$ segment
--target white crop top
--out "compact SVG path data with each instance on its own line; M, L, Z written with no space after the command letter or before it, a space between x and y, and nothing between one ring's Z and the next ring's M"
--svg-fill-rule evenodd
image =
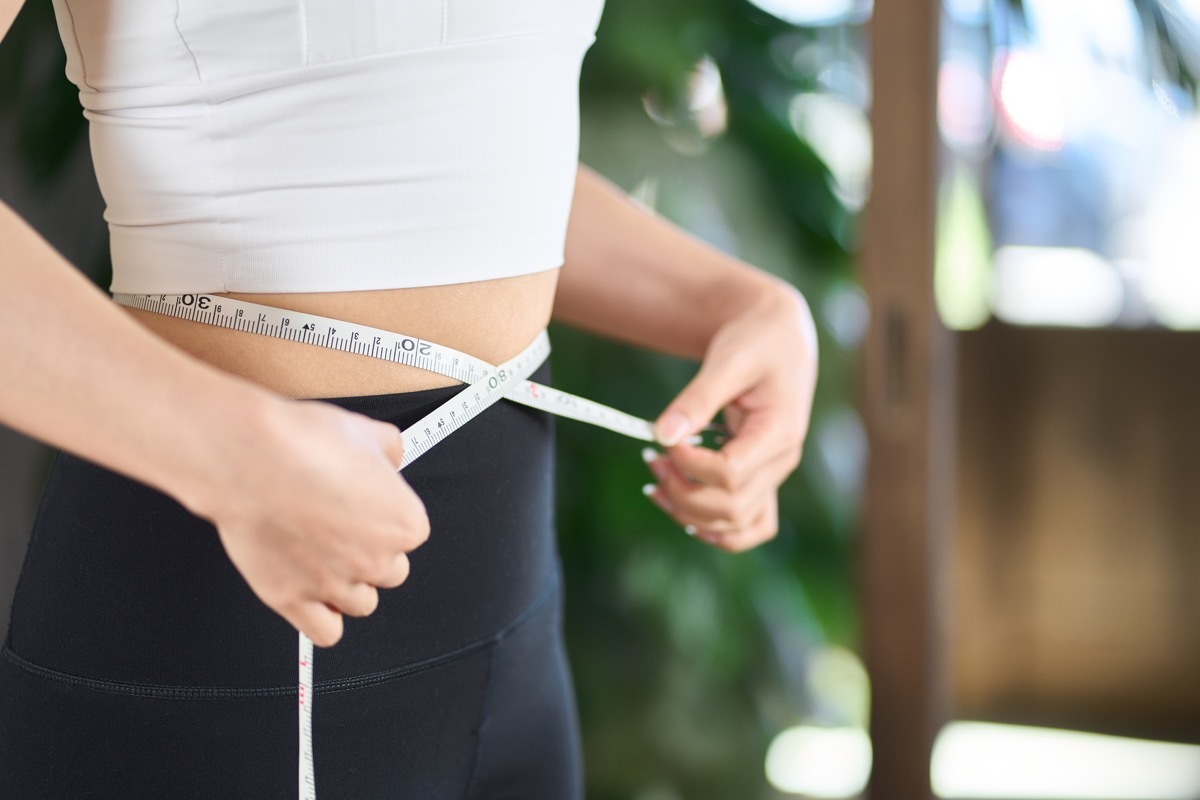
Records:
M52 0L67 55L67 77L78 87L111 236L114 293L346 291L449 284L542 271L560 266L577 165L579 67L596 31L604 0Z

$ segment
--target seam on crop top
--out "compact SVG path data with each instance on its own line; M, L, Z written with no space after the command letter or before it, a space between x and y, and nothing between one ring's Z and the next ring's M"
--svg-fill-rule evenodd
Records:
M300 64L287 67L274 68L245 74L204 80L205 85L222 87L243 82L251 83L291 72L320 71L327 70L333 72L346 69L347 64L368 61L379 61L389 59L399 59L412 55L445 49L478 46L492 42L518 38L575 38L583 40L590 46L595 40L595 33L589 32L555 30L557 31L528 31L501 35L449 41L445 43L395 51L377 53L309 64Z
M99 91L96 87L90 84L87 77L87 66L84 57L78 34L74 15L68 0L64 0L63 6L67 13L70 23L76 54L80 67L81 75L81 79L84 85L93 91Z
M174 16L173 23L180 41L184 46L192 60L198 81L203 82L203 77L200 71L198 60L187 39L184 35L179 25L179 18L181 11L180 0L176 0L176 12Z
M265 687L237 687L166 685L92 678L62 671L41 665L22 657L6 644L0 648L0 656L22 671L43 678L84 688L115 694L174 700L245 699L296 696L298 688L295 684ZM528 606L510 622L492 634L441 654L408 664L355 677L318 681L314 682L314 694L325 694L368 687L405 677L457 661L493 646L528 622L554 597L559 585L559 578L555 575Z

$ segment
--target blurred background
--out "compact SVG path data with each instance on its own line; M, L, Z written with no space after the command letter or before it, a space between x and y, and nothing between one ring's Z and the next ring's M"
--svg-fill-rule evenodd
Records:
M633 442L584 426L560 423L559 529L568 587L568 639L585 736L589 798L597 800L772 800L800 797L1200 800L1200 424L1200 145L1194 72L1200 64L1200 2L1189 0L892 0L873 9L871 0L608 0L596 42L583 65L581 158L649 207L718 247L796 284L810 300L821 334L821 377L803 464L781 491L781 533L770 545L733 557L696 544L640 494L648 473ZM109 283L107 237L80 110L48 1L30 0L0 51L0 194L102 288ZM695 366L554 328L556 385L653 418L693 374ZM6 612L51 453L42 446L0 427L0 611Z

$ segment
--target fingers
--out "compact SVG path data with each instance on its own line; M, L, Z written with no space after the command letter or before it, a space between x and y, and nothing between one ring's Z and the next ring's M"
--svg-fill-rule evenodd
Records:
M286 610L284 616L292 626L306 635L317 646L327 648L332 647L342 638L344 627L342 614L319 601L308 601Z
M373 584L362 581L348 583L337 589L327 590L323 599L305 601L283 610L285 618L298 630L304 633L318 646L330 648L342 638L344 627L342 614L360 618L370 616L379 608L379 588L393 588L402 584L409 574L409 561L405 553L399 553L377 579L379 583Z
M686 516L675 509L665 494L656 487L650 498L683 526L686 533L717 548L733 553L746 551L774 539L779 530L777 499L773 494L767 497L762 506L744 522L735 523L728 520L717 519L704 522L685 522Z
M746 373L747 361L743 359L706 359L695 376L663 412L655 423L655 436L663 446L672 446L684 440L687 435L695 433L714 417L721 408L735 397L748 380Z
M753 468L740 472L735 462L731 465L722 451L679 446L662 455L648 448L643 455L657 480L656 484L647 487L649 497L690 534L730 551L744 550L773 539L778 529L777 488L794 468L793 457L789 452L778 452Z
M368 617L379 608L379 588L393 588L402 584L408 578L410 563L406 554L398 552L387 568L376 574L373 582L360 581L344 584L341 588L326 590L324 599L307 601L282 609L284 617L298 630L306 634L315 645L328 648L337 643L343 635L344 623L342 616Z
M778 510L777 499L772 496L749 525L739 530L729 532L715 531L702 527L696 529L695 537L730 553L742 552L771 540L778 534Z
M363 582L358 582L349 585L334 599L328 601L332 607L344 614L356 617L367 617L377 609L379 601L378 592L375 587Z
M395 588L399 586L408 578L410 571L410 562L406 553L397 553L388 566L370 578L370 583L379 588Z

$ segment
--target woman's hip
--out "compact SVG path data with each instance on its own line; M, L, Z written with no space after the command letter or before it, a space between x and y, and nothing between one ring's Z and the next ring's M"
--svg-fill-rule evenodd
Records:
M488 645L373 681L347 686L318 681L313 723L316 784L321 800L472 800L499 796L567 800L582 797L580 742L572 687L561 639L561 596L554 588L535 608L492 638ZM266 691L167 693L48 674L6 651L0 661L0 796L19 798L175 798L252 797L261 800L294 800L297 796L295 696Z
M294 692L296 631L255 596L223 551L214 527L160 491L60 450L48 475L13 605L8 645L13 654L41 668L90 679L163 688L287 689ZM553 526L553 420L545 413L502 400L455 432L403 472L425 504L432 528L429 540L411 554L411 575L400 588L381 590L379 608L367 618L346 617L342 641L317 653L316 682L361 680L483 645L544 600L559 576ZM451 387L404 393L324 399L345 408L406 427L462 389ZM548 380L548 362L532 378Z

